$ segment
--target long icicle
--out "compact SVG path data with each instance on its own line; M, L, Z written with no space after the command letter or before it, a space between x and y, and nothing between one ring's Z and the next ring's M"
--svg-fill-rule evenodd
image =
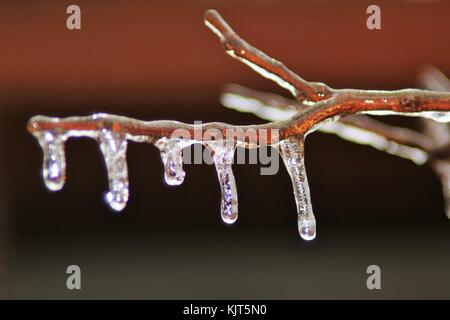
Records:
M105 199L112 209L119 211L124 209L128 200L129 195L128 184L128 174L126 157L127 141L123 133L117 133L104 129L103 129L99 135L99 145L104 157L105 163L107 169L109 185L109 192L105 195Z
M234 152L236 147L233 143L215 142L211 142L206 145L213 150L213 157L221 189L222 196L221 203L221 216L223 221L228 224L234 223L238 217L238 204L237 189L235 180L232 169L232 164L234 156Z
M316 223L312 208L309 188L304 161L304 140L302 136L301 138L290 138L280 142L281 153L284 163L292 181L298 216L298 227L300 235L304 240L313 240L316 236Z

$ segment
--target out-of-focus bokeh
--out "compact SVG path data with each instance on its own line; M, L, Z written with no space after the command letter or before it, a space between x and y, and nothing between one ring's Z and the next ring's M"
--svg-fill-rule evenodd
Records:
M146 120L169 119L184 121L222 121L237 124L262 123L258 118L222 108L218 100L222 85L233 82L264 91L288 94L225 54L216 36L203 25L203 11L215 7L244 39L282 62L308 80L321 81L338 88L394 89L413 87L420 67L432 64L450 76L450 1L376 1L381 8L382 30L366 29L368 1L207 1L75 1L82 9L82 30L66 30L67 1L13 1L0 3L0 121L1 125L0 244L0 297L5 298L194 298L450 298L450 224L444 213L440 184L430 168L318 132L308 137L306 162L319 237L309 244L299 238L291 182L283 167L275 176L260 176L259 165L234 165L239 195L239 219L233 227L222 224L219 212L220 192L214 167L206 165L187 165L185 183L178 187L165 186L159 152L151 145L130 143L128 153L131 199L122 214L112 213L102 198L107 186L106 172L96 142L88 139L70 140L66 145L68 170L66 187L59 193L47 192L41 178L42 154L37 142L25 129L28 118L38 114L56 116L85 115L97 112L116 113ZM366 287L366 268L373 263L382 269L382 291L369 291ZM70 291L66 289L67 265L78 264L82 271L82 291ZM386 121L405 126L415 126L415 119L390 117Z

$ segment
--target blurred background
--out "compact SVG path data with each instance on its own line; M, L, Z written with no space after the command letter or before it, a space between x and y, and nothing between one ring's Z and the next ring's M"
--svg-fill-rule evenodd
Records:
M35 139L24 129L29 118L38 114L53 116L86 115L96 112L116 113L145 120L220 121L236 124L263 123L254 116L225 109L218 104L222 85L235 82L255 89L288 94L225 54L216 36L203 25L203 12L215 7L239 34L249 42L284 63L307 80L322 81L335 88L396 89L415 86L419 68L430 63L450 76L450 1L376 1L381 8L382 30L370 31L366 27L368 1L291 1L287 0L239 1L22 1L0 2L0 105L1 173L0 195L0 297L9 299L98 298L178 299L185 298L309 299L450 298L450 223L445 216L440 183L429 166L423 166L319 132L308 137L306 163L318 229L317 239L308 243L299 238L291 182L283 167L276 176L260 176L260 165L234 165L239 197L239 219L234 226L223 225L219 213L220 191L213 165L187 165L185 183L177 188L165 185L159 153L152 145L129 143L128 156L131 198L122 214L113 213L102 199L107 187L106 171L96 141L86 139L71 140L66 144L67 180L64 190L52 194L45 189L41 177L42 153ZM82 7L82 31L69 31L66 27L66 7L72 3ZM82 269L82 291L71 291L66 289L66 268L73 263ZM373 263L382 269L382 290L368 291L366 268ZM384 117L387 122L412 127L416 125L414 118Z

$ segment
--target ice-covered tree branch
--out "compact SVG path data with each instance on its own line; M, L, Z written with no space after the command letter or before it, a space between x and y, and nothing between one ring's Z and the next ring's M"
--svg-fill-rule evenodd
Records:
M450 129L447 124L437 123L427 119L420 119L425 134L426 134L432 139L434 147L430 153L430 159L431 165L436 174L439 178L442 184L443 196L445 204L447 217L450 219ZM424 69L419 78L419 85L432 90L447 92L450 92L450 80L441 72L435 68L432 67L428 67Z
M318 130L323 132L332 133L344 139L361 144L369 145L379 150L412 160L416 163L421 164L425 162L428 158L428 154L433 148L433 142L431 138L424 134L415 130L389 125L365 115L351 115L342 118L338 121L331 122L321 126ZM272 121L288 119L296 114L296 113L309 107L303 103L293 99L289 99L275 94L257 91L238 85L233 84L225 86L221 97L221 101L223 105L241 112L247 112L252 113L263 119Z
M108 171L109 190L105 197L114 210L123 210L128 199L128 177L126 161L127 140L152 143L160 149L167 183L174 185L181 184L185 176L182 167L182 149L194 143L201 143L211 149L222 191L221 214L225 223L233 223L237 218L237 193L231 166L236 146L250 148L271 145L279 148L287 169L292 179L298 214L298 225L301 236L305 239L314 239L316 232L315 219L313 215L304 161L304 140L307 135L319 128L326 129L326 125L345 117L341 123L347 131L334 127L335 132L354 140L362 140L347 130L351 127L369 132L390 142L395 142L397 147L409 148L397 152L418 162L422 161L409 155L414 149L427 155L431 144L429 137L407 129L398 130L366 117L355 118L347 117L354 114L373 114L377 115L396 114L421 117L443 122L450 121L450 93L413 89L393 91L383 91L340 89L333 89L322 83L306 81L283 64L252 46L237 35L215 10L205 12L205 23L220 39L227 53L250 67L261 75L274 81L293 95L296 100L273 99L277 104L275 109L291 110L290 116L284 119L265 117L274 121L260 125L238 126L222 123L207 123L200 125L192 125L174 121L143 121L120 116L103 114L81 117L72 117L63 119L40 116L33 117L28 124L28 130L37 137L44 153L44 181L50 190L60 190L65 182L65 166L64 143L68 138L84 136L97 139ZM264 102L264 96L258 99ZM248 132L255 133L249 137Z

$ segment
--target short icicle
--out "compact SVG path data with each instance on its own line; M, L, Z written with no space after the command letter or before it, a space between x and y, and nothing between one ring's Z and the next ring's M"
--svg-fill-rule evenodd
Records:
M290 138L280 142L281 153L284 163L292 181L296 203L298 216L298 227L300 235L304 240L311 240L315 238L316 234L316 223L312 208L308 183L304 161L304 141L302 136L297 138Z
M106 167L108 176L109 186L109 192L105 195L105 199L112 209L119 211L123 210L125 207L129 197L129 189L128 174L126 158L127 141L122 133L117 133L104 129L103 129L99 135L99 145L104 157Z
M155 146L160 150L161 154L161 158L164 165L165 176L165 180L168 185L179 185L183 183L185 177L185 173L183 169L182 149L191 144L179 139L174 139L162 138L155 142Z
M62 189L65 183L66 177L66 166L64 146L66 140L66 136L49 131L45 132L34 133L43 151L43 176L44 182L47 188L52 191L58 191Z
M213 157L221 189L222 198L221 201L221 216L223 221L228 224L232 224L238 219L238 203L236 183L232 170L232 164L234 156L235 146L236 145L224 142L215 142L207 144L213 151Z

